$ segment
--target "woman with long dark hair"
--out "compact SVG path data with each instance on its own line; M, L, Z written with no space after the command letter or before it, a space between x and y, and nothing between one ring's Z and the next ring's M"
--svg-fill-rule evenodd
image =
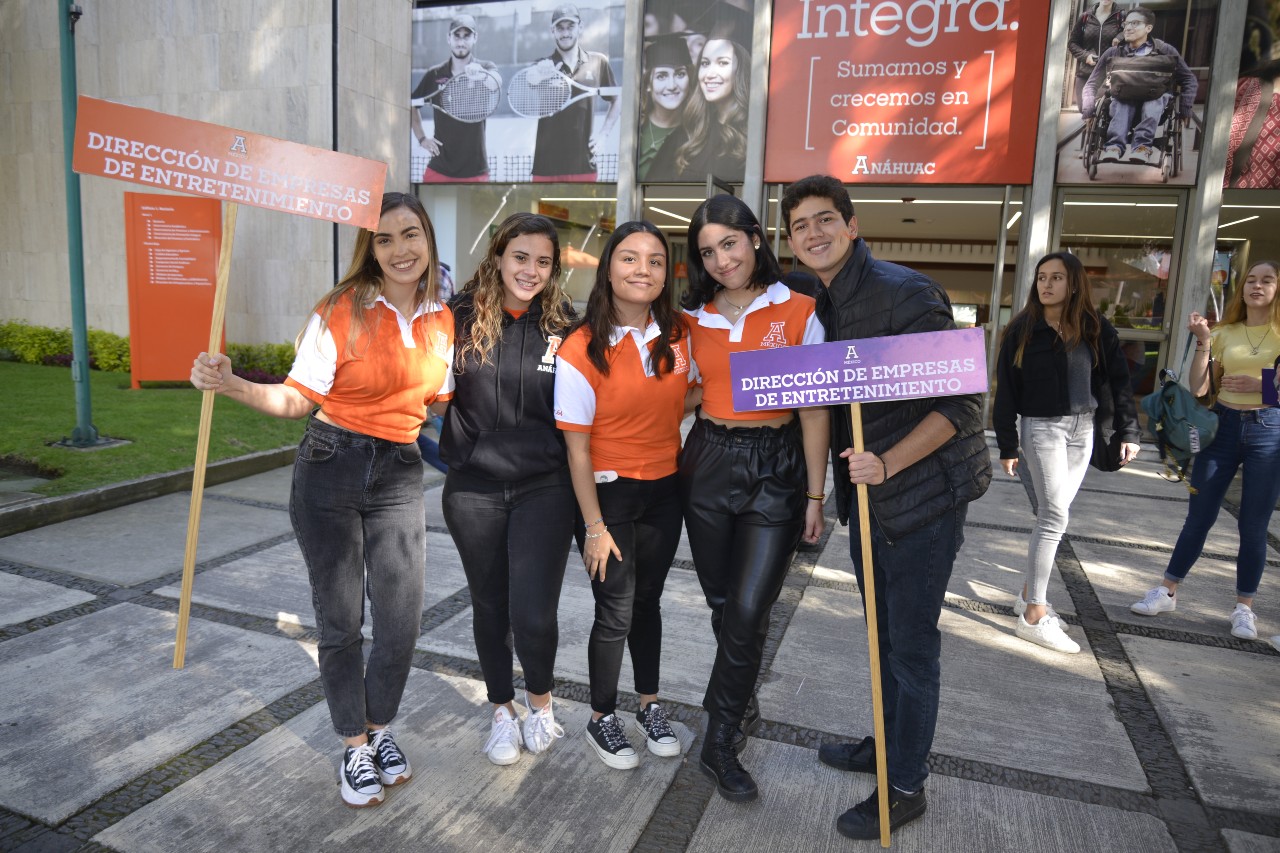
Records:
M646 48L644 58L644 84L642 92L641 113L636 159L638 181L647 181L650 167L667 138L679 129L682 116L682 108L690 91L690 68L692 64L687 44L682 37L674 35L659 36Z
M666 139L649 169L647 181L703 181L709 172L727 180L740 180L744 173L746 146L746 126L750 85L750 56L744 47L728 39L715 38L706 40L699 55L696 74L698 86L686 99L679 128Z
M559 285L560 261L558 235L554 224L544 216L522 212L510 215L499 226L474 276L450 305L456 321L455 395L447 410L441 438L441 454L448 467L442 498L444 516L466 573L472 606L474 639L492 710L490 735L483 751L495 765L517 763L523 748L535 754L546 750L564 731L555 721L551 693L558 640L557 610L573 525L573 500L564 441L553 416L554 354L574 319L571 305ZM522 727L514 702L511 635L524 673L526 712Z
M660 599L680 536L681 510L676 475L681 423L692 375L686 325L673 307L670 291L667 242L659 229L647 220L622 223L606 242L582 323L566 339L558 351L555 396L556 421L565 434L573 486L581 516L575 533L597 605L588 647L592 716L585 737L606 766L633 769L639 760L616 713L618 680L625 646L629 647L640 706L634 722L653 755L679 756L681 747L658 700L662 627Z
M1280 408L1262 403L1261 371L1280 360L1280 301L1277 297L1278 261L1268 260L1252 263L1245 279L1224 310L1223 321L1210 331L1207 320L1197 312L1190 313L1188 328L1197 341L1188 379L1192 392L1200 396L1218 390L1213 408L1220 420L1214 440L1194 457L1190 483L1192 491L1185 521L1160 585L1130 607L1136 614L1153 616L1176 609L1177 589L1201 554L1207 534L1218 516L1226 491L1238 469L1243 469L1238 526L1240 542L1236 565L1236 603L1229 617L1233 637L1257 639L1256 620L1252 607L1266 563L1268 523L1280 497Z
M1015 603L1017 637L1059 652L1076 653L1081 647L1066 634L1046 595L1058 546L1067 526L1070 507L1087 471L1094 438L1094 413L1104 386L1109 383L1115 428L1122 436L1121 464L1128 464L1140 451L1140 434L1127 366L1115 328L1093 306L1089 279L1079 258L1065 251L1041 257L1035 268L1034 286L1024 307L1010 322L1002 338L997 367L997 385L993 418L1002 466L1008 476L1019 476L1019 448L1025 460L1037 506L1036 525L1030 540L1025 584Z
M736 757L745 740L744 719L750 727L760 719L752 698L772 608L800 539L816 543L825 527L822 513L829 427L826 407L748 412L734 411L729 365L731 352L823 342L824 334L813 299L788 288L758 220L743 200L720 194L699 205L688 228L690 287L681 301L690 322L690 338L702 388L701 405L681 457L680 480L686 527L697 574L710 610L718 650L702 704L711 719L701 753L701 769L716 781L719 793L734 802L755 799L758 787Z
M409 780L412 768L387 728L399 708L420 629L425 575L425 524L422 459L416 439L431 402L448 400L452 393L453 317L437 300L438 263L433 227L419 200L411 194L385 193L377 230L357 230L351 265L342 280L319 301L298 340L296 359L284 384L260 384L237 377L226 355L199 353L190 375L194 387L221 393L268 415L285 418L310 417L294 466L289 515L308 571L319 634L319 670L333 725L346 746L339 774L342 800L352 808L381 804L385 787ZM366 589L373 620L373 641L367 664L362 653L362 630Z

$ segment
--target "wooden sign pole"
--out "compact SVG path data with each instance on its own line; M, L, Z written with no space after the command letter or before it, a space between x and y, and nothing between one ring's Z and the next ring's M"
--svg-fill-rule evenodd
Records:
M868 636L873 712L873 728L875 743L876 765L881 847L890 847L889 789L887 774L887 742L885 734L878 640L878 627L871 533L869 519L869 502L867 485L860 483L855 486L857 500L861 549L862 579ZM854 453L861 453L865 450L860 403L850 403Z
M192 494L189 513L173 665L173 669L182 669L184 665L199 529L215 392L206 389L202 394L202 403L193 476ZM214 297L213 315L207 352L212 354L220 352L222 343L227 289L238 206L234 201L225 205L222 235Z

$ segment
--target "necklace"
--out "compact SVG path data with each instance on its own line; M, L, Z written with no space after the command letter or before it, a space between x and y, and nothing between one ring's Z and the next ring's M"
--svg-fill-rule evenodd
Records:
M1261 347L1269 335L1272 328L1269 323L1264 334L1256 345L1252 341L1251 337L1249 334L1247 326L1243 327L1245 332L1246 338L1251 351L1251 355L1257 356Z
M729 308L732 308L734 313L735 319L745 309L750 306L750 302L746 305L742 305L740 306L732 302L722 291L720 295Z

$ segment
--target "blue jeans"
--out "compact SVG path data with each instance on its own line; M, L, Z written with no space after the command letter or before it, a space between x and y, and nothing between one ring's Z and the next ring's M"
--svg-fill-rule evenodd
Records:
M1107 146L1126 147L1130 145L1128 137L1131 127L1133 132L1131 147L1152 146L1159 121L1165 107L1173 95L1167 94L1145 102L1130 102L1112 99L1108 130ZM1139 116L1136 126L1134 123L1135 115Z
M1238 523L1240 543L1237 559L1236 593L1241 597L1252 597L1256 594L1265 565L1268 522L1280 496L1280 408L1269 408L1242 412L1219 405L1214 407L1219 416L1219 427L1213 442L1195 457L1190 482L1196 493L1189 498L1187 517L1165 573L1166 580L1181 582L1200 555L1207 535L1217 517L1227 489L1239 467L1243 466L1241 502Z
M1087 471L1093 443L1093 418L1091 413L1043 418L1021 416L1021 447L1037 504L1036 521L1029 545L1026 579L1026 602L1047 606L1047 588L1055 563L1056 552L1067 527L1070 505L1077 493Z
M417 439L417 444L421 452L424 463L443 473L448 473L448 466L440 459L438 443L421 431Z
M455 468L447 474L442 496L444 516L466 573L473 608L473 633L489 701L497 706L514 699L512 642L521 664L528 692L537 696L551 691L558 643L557 611L574 524L576 505L567 467L559 471L514 482L495 481L468 475Z
M308 571L318 631L320 675L335 731L343 738L364 734L367 724L388 725L398 711L421 625L425 574L425 522L421 456L415 442L402 445L329 425L312 417L301 442L294 467L289 515ZM362 654L364 597L368 595L373 625L373 639L367 665Z
M960 504L904 537L888 542L873 516L871 526L881 677L889 784L909 793L920 789L929 775L928 758L934 736L939 702L941 634L937 626L955 557L962 544L967 504ZM859 585L863 591L863 570L860 537L856 529L851 531L851 555Z

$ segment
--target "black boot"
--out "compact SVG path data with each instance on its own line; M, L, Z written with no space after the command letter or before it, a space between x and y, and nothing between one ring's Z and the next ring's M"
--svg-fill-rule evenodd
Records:
M757 785L738 760L734 742L743 736L737 725L710 721L701 752L700 763L703 772L716 781L718 793L732 802L744 802L756 799L758 795Z
M745 748L748 737L753 736L760 726L761 718L757 695L753 692L748 701L743 719L740 733L734 743L735 752L741 754Z

